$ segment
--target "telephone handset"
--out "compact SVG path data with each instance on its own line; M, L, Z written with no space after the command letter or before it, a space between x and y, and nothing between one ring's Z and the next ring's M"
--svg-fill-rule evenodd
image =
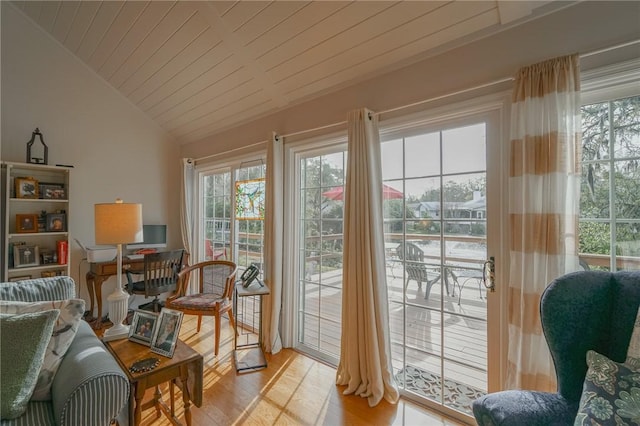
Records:
M260 271L256 265L252 264L243 272L241 276L242 284L244 288L246 288L256 279L260 272Z

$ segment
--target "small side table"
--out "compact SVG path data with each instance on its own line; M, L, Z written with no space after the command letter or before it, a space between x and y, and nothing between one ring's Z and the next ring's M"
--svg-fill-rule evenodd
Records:
M237 372L246 371L252 371L268 367L267 363L262 347L262 328L263 296L270 294L269 288L260 281L256 279L253 283L246 288L242 286L242 281L236 282L233 303L233 310L235 317L235 323L236 329L234 335L234 359ZM240 298L242 305L242 314L238 310L238 304ZM242 322L244 327L238 325ZM258 300L256 304L256 297Z
M126 374L131 385L129 404L129 418L134 426L141 424L141 411L155 406L158 418L163 412L173 424L180 424L175 414L174 391L173 385L177 384L176 379L180 379L179 385L182 390L186 424L191 426L191 416L190 407L192 402L199 408L202 403L203 377L203 356L178 339L173 358L168 358L150 351L149 347L124 339L104 342L108 350L112 353L122 369ZM128 369L134 362L151 357L159 358L159 364L152 370L144 372L133 373ZM170 408L162 400L159 385L170 381ZM156 386L154 399L143 404L142 400L146 389Z

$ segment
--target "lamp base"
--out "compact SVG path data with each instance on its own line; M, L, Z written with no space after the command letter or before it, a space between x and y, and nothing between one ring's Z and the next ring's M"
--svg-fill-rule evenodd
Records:
M107 298L109 305L109 317L114 325L103 333L103 340L108 341L120 339L129 337L129 326L122 324L126 317L128 309L128 303L129 295L117 287L116 290Z
M106 330L103 334L102 340L106 342L109 341L121 339L128 338L129 334L129 325L125 326L121 324L118 326L114 326Z

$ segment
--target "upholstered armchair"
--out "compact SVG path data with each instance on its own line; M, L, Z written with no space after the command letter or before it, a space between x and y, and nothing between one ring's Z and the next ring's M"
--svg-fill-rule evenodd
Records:
M640 271L611 273L599 271L582 271L568 274L553 281L546 289L541 297L540 308L543 331L555 365L558 386L557 393L522 390L510 390L488 394L473 402L473 413L480 426L499 425L545 425L573 425L578 409L587 370L586 355L588 350L593 350L619 363L624 363L640 302Z

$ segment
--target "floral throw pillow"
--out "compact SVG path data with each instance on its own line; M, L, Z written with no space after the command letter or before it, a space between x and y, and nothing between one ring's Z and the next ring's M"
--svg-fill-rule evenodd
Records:
M584 425L612 425L619 426L640 424L640 371L634 370L624 364L617 363L594 351L588 351L587 356L588 369L584 383L578 413L573 426Z
M70 300L34 302L0 301L0 313L9 314L20 314L40 312L55 309L59 310L60 314L54 326L52 335L46 350L44 359L31 400L38 401L44 401L51 400L51 386L55 375L62 360L75 336L84 312L85 304L84 299L68 299Z

